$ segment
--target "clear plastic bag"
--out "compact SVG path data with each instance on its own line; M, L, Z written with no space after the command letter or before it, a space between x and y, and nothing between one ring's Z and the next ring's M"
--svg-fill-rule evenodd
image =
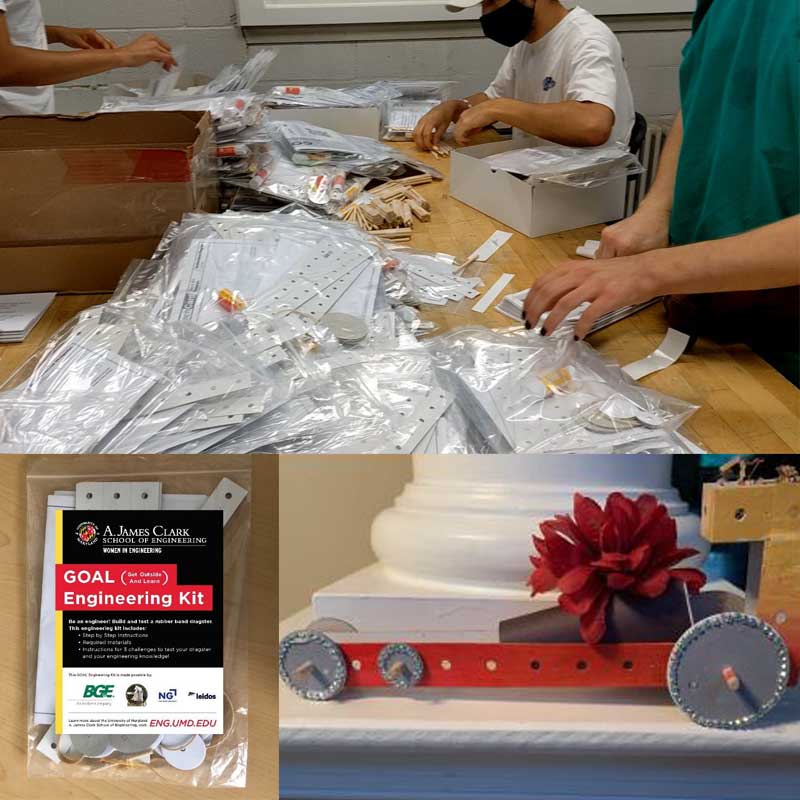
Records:
M386 292L392 302L413 305L423 304L441 306L451 302L457 302L478 297L477 287L482 286L482 281L478 276L465 277L460 274L453 256L442 253L428 253L410 248L396 248L391 251L391 257L385 266Z
M573 451L612 452L617 448L652 439L654 432L674 432L697 410L696 406L639 386L630 380L619 367L607 361L583 342L575 342L571 336L535 336L523 329L489 330L478 328L465 328L430 341L429 346L434 355L440 383L454 394L465 415L473 421L495 452L569 452Z
M351 173L372 177L399 177L408 170L429 174L438 181L444 177L438 170L405 154L398 149L366 137L341 134L321 127L298 121L275 121L267 126L290 160L298 164L332 164Z
M251 461L244 457L202 457L189 462L183 457L71 457L67 459L47 456L30 462L27 480L28 503L27 559L28 577L28 672L27 744L28 778L135 780L196 787L245 787L248 753L248 610L245 594L250 528ZM222 655L224 698L224 731L220 734L172 734L176 740L184 736L187 742L171 741L166 753L166 737L152 736L158 743L127 755L114 747L109 734L99 733L90 738L104 739L96 757L89 757L69 735L55 736L55 675L54 544L52 540L56 510L68 511L92 506L98 516L103 510L147 508L173 512L225 508L222 548ZM144 485L148 491L158 483L158 500L111 500L111 488L119 494L132 484ZM93 491L110 498L88 504L76 496L77 485L91 482ZM212 494L221 484L231 497L219 505ZM166 691L166 686L149 686L153 708L157 691ZM124 692L125 685L118 681L113 691ZM87 559L97 555L87 547ZM133 661L119 665L129 670ZM180 692L193 687L183 684ZM184 762L193 758L195 766Z
M258 50L243 66L226 66L204 89L205 93L210 94L214 93L218 94L230 92L253 91L260 80L262 80L270 66L277 56L279 51L273 49Z
M535 148L509 150L486 157L484 161L493 168L522 176L531 181L535 180L579 188L595 188L619 179L642 174L645 170L637 158L622 144L595 148L573 148L560 145L545 145Z

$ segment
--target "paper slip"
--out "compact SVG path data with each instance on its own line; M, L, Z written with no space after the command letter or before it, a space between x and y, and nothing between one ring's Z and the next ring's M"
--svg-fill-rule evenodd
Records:
M488 289L484 295L473 307L473 311L480 313L484 313L513 278L514 274L505 273Z
M646 357L622 368L625 373L636 381L655 372L662 370L676 362L686 349L690 339L688 335L670 328L661 343L655 351Z
M55 298L55 293L30 293L28 294L16 294L0 295L0 342L20 342L24 340L52 303Z
M482 262L486 261L503 245L510 240L513 234L497 230L492 236L470 255L469 259L473 259Z

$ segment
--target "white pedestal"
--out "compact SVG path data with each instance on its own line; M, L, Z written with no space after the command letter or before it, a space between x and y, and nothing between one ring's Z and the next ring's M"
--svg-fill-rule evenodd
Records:
M793 689L760 728L748 731L718 731L695 726L672 704L666 690L613 691L477 690L417 690L403 694L379 691L345 691L338 700L320 704L302 700L282 685L279 690L281 785L281 800L615 800L797 800L800 783L800 692ZM280 635L306 626L312 615L307 610L285 622Z
M660 498L676 521L681 545L698 549L703 554L693 561L700 564L710 548L699 534L699 517L690 513L670 483L671 456L534 456L512 455L485 457L414 457L414 477L392 507L379 514L372 527L372 546L380 562L318 591L313 598L314 616L341 619L362 632L414 633L417 640L432 632L461 631L476 639L496 638L498 621L554 604L555 595L531 598L526 583L530 571L531 539L540 522L559 513L571 513L575 491L603 502L612 491L621 491L632 497L648 491Z

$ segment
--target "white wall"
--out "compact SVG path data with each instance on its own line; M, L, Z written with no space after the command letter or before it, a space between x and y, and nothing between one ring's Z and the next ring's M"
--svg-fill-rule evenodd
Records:
M411 458L407 456L368 456L303 455L279 457L279 611L281 620L309 605L314 591L375 561L370 545L370 528L376 513L390 506L412 476Z
M506 49L482 38L477 22L466 22L396 25L322 26L310 28L258 28L242 32L236 19L235 0L140 0L134 3L117 0L41 0L48 23L96 27L122 43L149 29L172 42L188 45L187 70L196 77L213 75L225 64L242 62L253 50L266 45L277 46L282 52L270 71L271 82L280 83L286 81L346 85L386 78L427 78L458 80L463 94L486 88ZM670 115L678 109L677 70L681 48L689 36L690 15L644 15L607 18L622 44L638 109L648 116ZM108 83L147 84L153 69L134 71L121 70L76 82L57 91L58 110L67 113L96 109Z

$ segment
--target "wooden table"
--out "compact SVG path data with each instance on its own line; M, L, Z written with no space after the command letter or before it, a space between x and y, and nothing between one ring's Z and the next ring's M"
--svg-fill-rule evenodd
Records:
M0 627L3 642L0 656L0 800L40 800L45 797L64 800L139 800L144 796L155 800L180 800L184 798L230 798L234 800L277 800L277 671L275 661L275 643L277 634L277 459L265 457L253 459L251 534L247 595L249 606L249 654L248 777L246 789L200 790L170 786L157 782L48 779L30 780L26 779L26 697L28 677L26 673L26 605L29 580L40 581L39 576L28 576L26 565L26 468L32 456L3 456L0 460L0 502L4 511L0 523ZM157 457L145 457L143 468L157 470ZM68 473L71 456L60 456Z
M690 354L668 369L643 379L641 384L701 406L682 431L707 450L719 453L800 453L800 391L745 345L720 345L702 338ZM511 230L448 195L448 180L418 187L431 202L433 209L430 223L417 222L411 245L424 250L446 252L463 259L497 229ZM494 255L481 274L487 288L504 272L516 275L504 294L528 288L536 277L575 253L576 247L588 239L598 239L601 225L533 239L518 233ZM660 342L668 326L660 303L593 335L589 340L597 350L624 365L648 355ZM4 380L63 323L80 311L108 298L100 295L59 297L24 344L0 346L0 382ZM513 322L493 309L481 315L470 311L471 304L459 303L457 315L447 308L429 311L426 315L444 331L468 323L504 328ZM450 161L413 153L447 173Z

